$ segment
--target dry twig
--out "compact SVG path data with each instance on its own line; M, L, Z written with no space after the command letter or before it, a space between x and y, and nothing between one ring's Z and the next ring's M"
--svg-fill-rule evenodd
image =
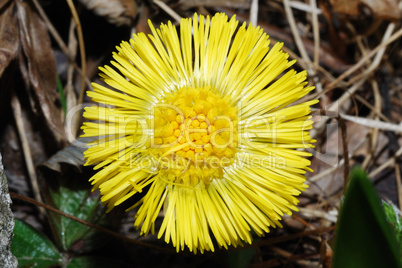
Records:
M179 15L167 5L163 2L159 0L154 0L152 1L168 14L179 23L181 19L181 16Z
M327 86L325 92L328 90L332 89L335 87L342 81L347 77L352 74L365 64L372 57L378 53L380 53L384 49L390 44L402 36L402 28L401 28L386 40L381 43L376 47L372 50L358 62L338 77L332 82Z
M22 119L22 112L20 102L17 96L13 93L11 98L11 102L13 113L21 143L24 157L30 181L35 198L38 202L42 202L38 180L33 162L32 155L25 129L24 123ZM43 213L45 211L42 209L39 210Z
M259 25L258 24L258 0L252 0L250 10L250 23L255 26Z
M175 253L174 249L161 247L150 243L145 242L132 239L113 231L81 219L69 214L63 212L59 210L48 205L33 199L16 193L10 192L11 198L18 199L30 203L47 210L58 214L62 216L84 225L102 232L108 234L121 240L141 247L145 247L163 252L170 253Z
M85 88L86 66L86 56L84 42L83 34L80 20L77 12L73 2L71 1L73 0L67 0L67 2L76 25L76 29L78 37L79 46L80 50L81 64L82 71L81 76L81 87L79 96L78 100L78 104L82 104L85 92ZM79 130L79 124L80 120L81 119L77 118L75 124L75 129ZM78 133L74 133L75 135Z
M303 60L308 63L312 63L307 53L298 31L296 23L289 2L289 0L284 0L283 2L288 21L298 49Z

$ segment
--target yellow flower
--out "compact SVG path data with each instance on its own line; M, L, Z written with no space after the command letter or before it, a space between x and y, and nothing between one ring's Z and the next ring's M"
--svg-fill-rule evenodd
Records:
M291 105L314 88L306 86L306 72L284 71L296 62L287 60L288 55L281 50L281 42L269 47L269 37L258 27L244 24L239 28L237 20L221 13L209 18L195 14L193 19L181 19L179 34L171 22L156 29L148 22L153 35L135 34L129 42L122 42L113 55L112 67L100 68L102 80L113 89L95 83L88 95L102 105L87 107L83 117L97 122L85 122L83 128L84 136L98 137L85 153L88 165L95 164L100 171L90 179L94 189L100 188L102 202L106 203L109 210L125 201L137 193L144 191L146 195L132 207L138 207L134 224L143 234L154 233L156 219L162 210L163 220L158 235L176 247L177 251L182 250L187 246L190 251L214 250L215 246L224 247L241 245L252 242L251 228L261 237L272 227L282 227L280 221L283 214L291 214L298 202L297 196L306 188L304 175L311 162L305 158L312 155L302 149L313 147L309 132L312 125L309 107L319 101L311 101L295 105Z

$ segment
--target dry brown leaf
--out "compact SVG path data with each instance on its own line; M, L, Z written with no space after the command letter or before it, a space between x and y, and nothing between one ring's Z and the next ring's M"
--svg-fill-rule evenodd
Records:
M109 22L118 26L127 25L131 25L136 15L137 15L138 7L134 0L79 0L82 4L99 16L105 17Z
M15 6L14 2L5 3L7 1L1 1L0 7L5 7L0 9L2 11L0 14L0 78L7 67L11 61L17 55L19 48L19 41L18 24L17 19L13 11ZM5 6L6 3L9 6Z
M4 10L3 9L5 5L11 3L9 2L14 2L11 0L0 0L0 10Z
M181 0L180 3L184 8L184 9L201 6L206 7L219 7L238 8L250 8L250 5L251 1L245 0Z
M25 80L28 80L31 87L32 88L39 106L50 128L58 140L62 140L64 136L64 128L61 115L61 110L55 105L58 94L56 90L56 63L45 23L41 19L30 3L17 1L17 10L21 42L24 59L20 59L20 68L27 70L21 74L26 75ZM21 65L26 64L26 67Z
M398 0L329 0L335 12L341 13L353 16L358 16L361 12L360 6L364 6L368 7L371 11L373 16L376 18L392 20L397 20L401 18L401 13L398 7Z
M86 144L95 140L91 136L90 138L80 138L76 140L69 146L61 150L51 157L45 162L40 165L44 166L52 170L56 171L60 173L62 172L61 168L61 164L69 164L76 167L77 169L81 169L85 162L84 156L83 152L88 148Z

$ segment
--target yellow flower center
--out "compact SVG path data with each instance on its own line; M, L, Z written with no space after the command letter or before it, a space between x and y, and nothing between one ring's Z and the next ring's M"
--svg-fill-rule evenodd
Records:
M156 104L154 110L153 141L151 145L154 149L154 155L159 165L161 178L166 180L170 183L183 185L191 187L198 185L202 180L204 184L208 184L214 179L219 179L223 177L223 169L231 165L234 161L237 143L237 109L230 104L230 96L221 97L209 87L202 88L183 88L173 93L168 94Z

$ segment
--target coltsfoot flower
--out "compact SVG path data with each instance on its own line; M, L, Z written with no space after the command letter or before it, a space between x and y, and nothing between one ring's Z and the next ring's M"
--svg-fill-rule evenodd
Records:
M83 126L84 136L98 137L85 153L88 165L95 164L99 172L90 179L94 189L100 188L102 202L111 210L137 193L144 191L145 196L132 207L138 207L134 224L145 235L155 231L155 221L162 210L163 220L158 232L158 237L175 246L178 252L187 246L190 251L213 251L216 245L226 248L252 242L251 228L259 237L268 232L270 227L282 226L280 222L282 216L297 211L298 195L307 188L304 173L310 170L309 153L303 150L314 146L308 130L312 127L310 108L317 100L291 105L314 89L306 84L306 72L285 71L296 62L288 60L288 54L281 50L281 42L269 47L269 38L259 27L243 24L240 28L235 16L229 20L225 14L220 13L210 18L195 14L193 19L181 19L179 34L170 21L157 29L149 22L152 34L147 37L144 33L134 34L130 42L122 42L113 55L112 66L101 67L101 79L113 89L94 83L87 95L100 105L86 108L84 117L97 122L86 122Z

